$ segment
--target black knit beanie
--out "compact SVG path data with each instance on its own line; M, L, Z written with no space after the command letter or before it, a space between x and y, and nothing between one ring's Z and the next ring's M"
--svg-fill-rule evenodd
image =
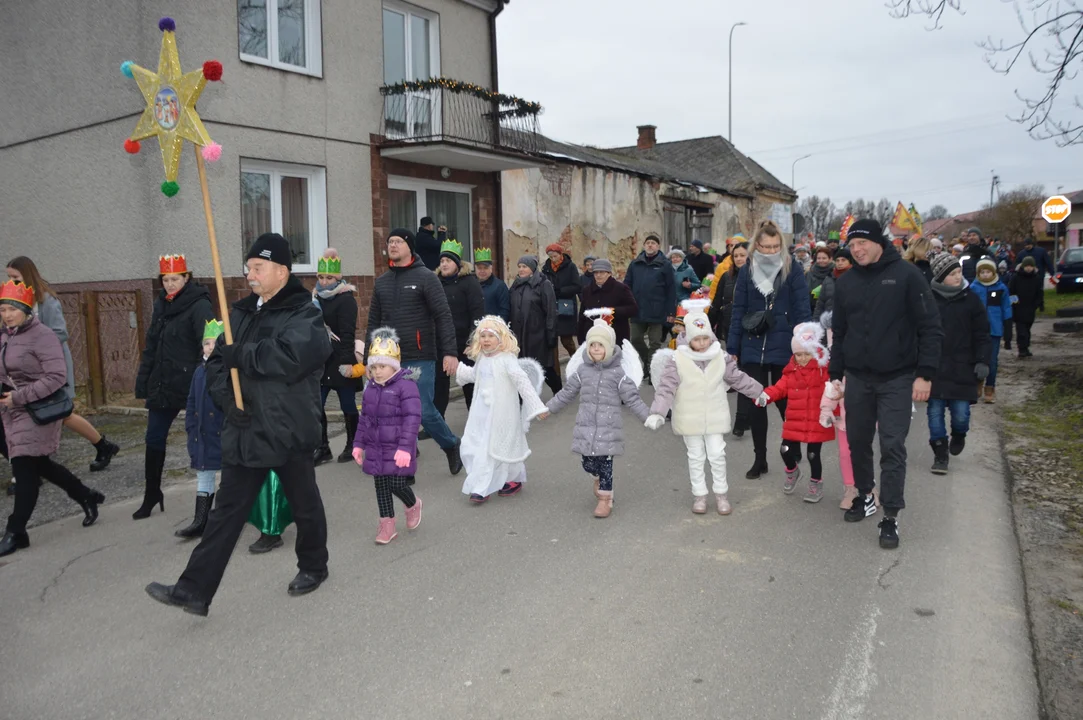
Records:
M392 237L399 237L405 240L412 254L416 251L415 246L415 237L414 233L407 229L403 228L395 228L390 231L388 238L388 240Z
M249 250L245 257L245 261L257 258L271 261L292 270L292 253L289 242L281 235L276 233L265 233L258 237Z
M887 242L884 236L882 227L878 221L870 218L858 220L851 226L847 232L847 243L851 242L856 239L864 239L873 241L885 247Z

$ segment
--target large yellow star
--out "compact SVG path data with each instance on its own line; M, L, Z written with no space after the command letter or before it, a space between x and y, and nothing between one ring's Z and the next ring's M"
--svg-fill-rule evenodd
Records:
M129 140L137 141L153 136L157 136L161 151L166 180L175 182L178 174L180 152L185 139L199 146L206 146L212 142L194 106L207 83L202 68L182 75L174 31L163 31L158 71L154 73L133 63L130 70L148 104Z

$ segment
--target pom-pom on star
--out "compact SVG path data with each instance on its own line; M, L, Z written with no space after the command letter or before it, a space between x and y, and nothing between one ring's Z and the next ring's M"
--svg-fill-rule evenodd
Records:
M215 60L205 61L203 65L203 73L205 78L209 81L213 82L221 80L223 72L223 66L219 61Z
M201 149L201 153L204 159L208 162L215 162L219 160L222 154L222 145L212 142Z
M138 141L134 141L130 139L126 139L124 143L124 148L127 153L131 154L135 154L140 153L141 145Z

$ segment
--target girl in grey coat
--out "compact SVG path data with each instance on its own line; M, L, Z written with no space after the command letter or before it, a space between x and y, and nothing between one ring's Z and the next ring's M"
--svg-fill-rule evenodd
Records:
M599 499L593 515L599 518L608 517L613 506L613 457L624 452L621 405L626 405L644 422L650 412L637 391L643 379L643 370L638 354L626 339L624 349L616 348L616 334L603 317L607 309L601 308L586 313L598 317L586 334L584 343L570 359L567 368L567 383L547 404L549 413L557 413L579 396L580 402L573 433L572 451L581 455L583 470L593 476L595 496Z

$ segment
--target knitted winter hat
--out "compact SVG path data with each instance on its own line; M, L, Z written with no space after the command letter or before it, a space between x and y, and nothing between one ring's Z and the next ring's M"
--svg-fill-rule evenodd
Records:
M710 305L710 301L702 299L688 299L681 302L681 306L689 312L684 316L685 335L689 343L696 338L706 336L713 340L717 339L712 330L706 312Z
M395 228L397 229L392 229L388 236L388 241L392 237L398 237L404 240L407 244L411 252L414 253L416 246L416 241L414 233L404 228Z
M994 260L988 257L982 257L978 262L975 269L975 273L979 280L982 284L989 285L994 284L998 278L997 267ZM983 268L990 269L994 277L988 282L980 281L980 276Z
M602 345L605 349L605 354L603 360L608 360L612 357L616 344L616 335L610 324L614 312L613 308L595 308L584 312L585 316L594 318L593 324L586 333L584 343L588 349L588 354L590 344L596 342Z
M598 258L594 260L593 267L593 272L604 272L612 274L613 270L611 261L606 258Z
M961 267L959 259L949 253L938 253L930 262L934 282L942 283L949 274L955 269Z
M821 343L824 333L824 327L816 322L805 322L797 325L794 329L793 338L791 342L791 348L794 353L806 352L812 355L822 368L827 365L829 357L826 347Z
M668 257L672 258L672 256L677 255L683 260L686 256L683 250L679 248L675 247L669 250Z
M869 218L856 221L849 229L847 233L847 242L849 243L857 239L864 239L876 242L885 247L887 242L884 236L882 227L877 220Z
M1036 267L1036 262L1032 256L1028 256L1022 259L1021 266L1024 267Z
M546 255L550 252L555 252L560 254L564 254L564 248L558 243L550 243L545 249Z
M518 259L518 265L525 265L533 272L537 272L538 264L538 257L531 255L524 255Z

